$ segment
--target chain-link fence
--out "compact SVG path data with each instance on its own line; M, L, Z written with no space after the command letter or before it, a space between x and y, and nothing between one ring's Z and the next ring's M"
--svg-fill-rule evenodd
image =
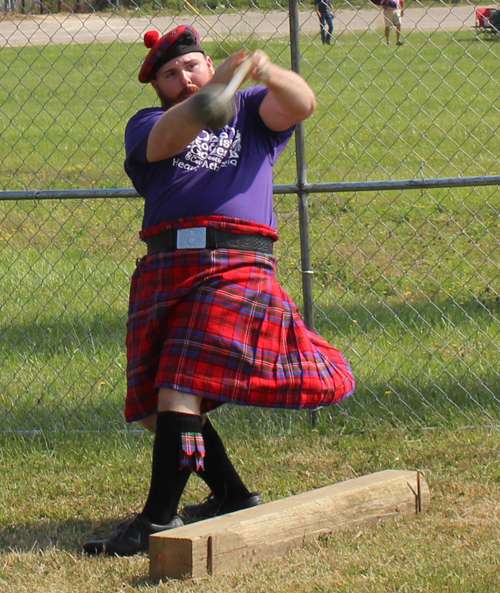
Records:
M0 27L0 209L1 430L101 429L121 425L125 382L125 325L130 274L144 250L137 238L142 206L123 171L123 132L130 115L156 101L151 89L137 82L138 68L147 51L140 40L148 29L164 32L176 24L193 23L216 64L238 47L264 48L274 61L300 70L317 93L318 108L283 154L276 171L275 200L281 235L278 252L280 280L304 311L305 319L347 355L359 383L355 395L339 406L319 412L318 424L367 425L383 422L406 425L431 426L498 423L500 396L499 358L500 342L499 200L498 191L500 48L498 31L477 18L477 5L406 2L399 47L392 27L387 42L382 8L369 3L337 3L331 44L323 44L318 17L312 4L280 5L269 0L226 2L133 1L65 3L3 0ZM309 414L223 408L217 413L252 421L287 423L297 418L309 422Z

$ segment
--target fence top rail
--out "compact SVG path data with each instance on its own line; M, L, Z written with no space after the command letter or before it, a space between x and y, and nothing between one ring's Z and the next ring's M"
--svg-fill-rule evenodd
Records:
M331 193L377 191L404 190L455 187L489 186L500 185L500 174L490 176L479 176L448 178L414 179L400 180L317 183L310 183L301 185L295 184L274 184L273 189L273 194L306 193ZM0 191L0 201L42 200L125 198L137 198L141 197L135 189L123 188L111 188L113 189L63 190L35 190L13 191Z
M376 191L404 190L457 187L491 186L500 185L500 175L492 175L490 176L479 176L444 178L414 179L398 180L363 181L343 182L309 183L299 188L297 184L283 185L275 185L273 189L275 194L297 193L300 189L300 193L334 193L353 192Z

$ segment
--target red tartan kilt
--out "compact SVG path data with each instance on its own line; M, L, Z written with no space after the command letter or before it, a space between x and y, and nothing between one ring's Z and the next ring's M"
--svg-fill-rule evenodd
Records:
M297 308L275 278L275 259L263 254L221 249L182 251L145 257L139 263L132 280L127 337L127 385L126 418L130 423L156 412L158 388L165 387L203 396L202 411L207 412L224 403L275 408L314 408L339 402L353 393L355 385L351 370L342 354L317 334L307 329Z

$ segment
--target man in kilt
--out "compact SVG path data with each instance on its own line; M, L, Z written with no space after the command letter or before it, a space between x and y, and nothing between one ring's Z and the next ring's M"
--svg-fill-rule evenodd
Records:
M150 490L142 512L125 521L106 539L86 542L83 549L89 554L131 555L148 550L149 535L184 524L177 511L181 496L192 471L203 479L212 492L205 502L184 506L183 517L201 519L263 504L261 493L248 491L228 457L224 445L205 413L225 403L276 408L311 409L339 402L354 391L352 371L340 352L305 326L297 308L276 280L273 244L278 237L273 209L273 165L293 134L294 126L311 115L316 105L315 95L301 76L272 63L263 51L254 52L248 78L261 84L236 93L234 109L224 126L202 118L193 100L200 89L218 83L226 86L246 55L244 49L233 54L215 70L211 58L204 55L197 32L191 26L181 26L161 37L155 32L146 32L145 43L150 49L139 74L140 83L151 83L161 102L161 107L142 109L128 123L125 136L126 152L125 169L145 203L141 237L147 246L147 255L139 261L132 279L127 330L127 376L126 421L138 421L155 433Z

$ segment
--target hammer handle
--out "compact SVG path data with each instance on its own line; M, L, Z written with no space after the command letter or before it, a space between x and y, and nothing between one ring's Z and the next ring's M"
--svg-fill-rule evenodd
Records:
M220 98L223 101L227 101L231 99L239 88L245 78L253 66L252 55L248 55L245 59L240 65L235 72L226 87L221 93Z

